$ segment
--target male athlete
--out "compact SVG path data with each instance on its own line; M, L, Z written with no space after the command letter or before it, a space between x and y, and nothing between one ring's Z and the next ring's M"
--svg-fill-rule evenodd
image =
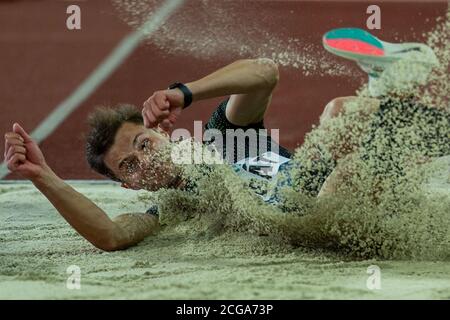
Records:
M183 84L175 83L166 90L156 91L143 105L142 113L130 106L124 106L114 109L97 109L90 118L91 131L88 135L86 149L88 163L97 172L121 183L123 187L153 191L163 188L176 188L185 189L189 182L182 179L179 167L168 158L155 156L171 142L168 133L184 109L193 102L216 97L228 97L219 106L206 125L204 129L216 129L226 137L228 129L258 130L264 128L263 120L279 77L277 65L271 59L248 59L234 62L196 81ZM58 177L46 163L44 156L38 146L21 126L15 123L11 132L5 133L5 160L9 169L30 180L47 198L70 225L82 236L98 248L108 251L125 249L138 243L148 236L156 233L159 228L157 209L153 208L145 213L124 213L112 219L101 209ZM275 178L278 172L289 167L291 154L269 136L262 134L258 136L258 148L256 156L247 150L249 146L245 141L240 145L235 145L232 151L225 149L221 150L223 156L236 166L238 174L266 179ZM337 54L355 60L374 78L389 65L389 61L370 52L357 52L358 44L377 43L371 35L356 33L335 35L337 39L345 39L343 49L338 42L328 41L326 45L329 51L332 46ZM344 102L353 97L333 99L325 108L320 120L322 124L341 113L345 117ZM326 172L317 172L320 177L318 185L312 186L311 194L316 195L320 192L321 184L334 169L333 164L338 159L317 159L318 162L330 163ZM367 98L367 113L378 112L380 105L379 100ZM390 57L402 58L401 53L395 52ZM351 48L352 40L356 40L356 48ZM350 57L340 53L351 53L355 54ZM244 149L244 153L238 153L238 149ZM269 165L270 170L264 170Z

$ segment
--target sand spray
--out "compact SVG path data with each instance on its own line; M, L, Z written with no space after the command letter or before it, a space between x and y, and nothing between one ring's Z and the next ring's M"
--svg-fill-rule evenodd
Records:
M220 242L226 248L233 242L234 250L264 254L300 247L324 249L351 257L395 259L450 259L450 197L423 188L432 175L448 175L448 162L430 161L443 154L450 155L450 125L445 112L450 112L448 97L450 52L449 47L450 29L449 15L438 20L436 27L426 35L429 45L435 52L440 64L431 71L426 84L396 88L391 85L389 97L380 103L390 106L381 121L366 109L369 97L367 85L357 91L357 98L344 105L344 114L316 127L306 136L304 144L296 150L293 160L304 168L295 176L293 187L282 190L283 212L277 207L263 203L233 171L228 165L185 165L181 168L185 177L196 181L196 192L190 194L180 190L165 189L152 193L140 194L136 200L159 205L163 234L181 235L191 239ZM264 34L259 28L261 34L256 33L254 42L247 43L240 52L272 56L282 66L295 68L301 65L304 73L317 72L327 75L336 74L343 75L346 71L322 61L322 57L299 48L300 44L291 39L293 51L276 52L278 47L289 48L278 40L260 41ZM185 54L208 57L238 49L239 37L228 39L211 35L211 29L208 34L186 31L209 40L209 43L171 32L179 26L168 23L157 37L151 39L153 43L171 50L186 50ZM318 196L304 189L305 173L312 172L308 180L314 181L318 148L335 161L340 173L334 180L339 182L333 193ZM150 12L154 1L113 1L130 25L139 25L143 12ZM408 98L432 108L442 109L444 116L430 123L430 115L420 109L410 112L404 102ZM403 72L411 72L414 64L400 60L392 69L387 80L395 84L395 77ZM232 19L232 15L224 14L222 7L203 1L209 7L199 8L223 19L224 25L233 26L227 19ZM233 35L226 27L221 32Z

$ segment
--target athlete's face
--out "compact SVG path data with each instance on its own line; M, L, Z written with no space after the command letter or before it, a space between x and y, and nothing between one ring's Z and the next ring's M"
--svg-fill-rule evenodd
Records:
M135 189L145 189L150 191L154 191L160 188L172 186L178 180L178 171L171 161L169 149L170 141L168 135L164 131L157 129L149 129L141 125L129 122L125 122L118 130L113 144L105 155L104 162L121 181L124 187Z

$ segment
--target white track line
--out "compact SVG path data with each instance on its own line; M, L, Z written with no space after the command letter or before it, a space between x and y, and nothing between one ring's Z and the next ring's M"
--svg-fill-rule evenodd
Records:
M140 43L143 39L147 37L157 30L172 13L183 4L184 0L167 0L141 27L123 39L107 57L77 88L70 96L59 104L33 131L31 135L39 144L46 138L85 100L115 71ZM0 166L0 179L3 179L9 172L4 161Z

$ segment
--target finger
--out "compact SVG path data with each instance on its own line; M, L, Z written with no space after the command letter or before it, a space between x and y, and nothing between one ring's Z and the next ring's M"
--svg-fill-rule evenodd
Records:
M172 125L176 122L177 118L177 115L176 114L172 112L168 117L167 119L169 120Z
M11 137L13 138L9 138L5 139L5 146L6 144L11 145L19 145L23 146L25 145L23 140L21 139L15 138L17 137Z
M165 131L169 131L172 127L172 123L167 119L163 120L160 124L161 128Z
M148 109L144 109L143 111L144 115L147 119L148 125L149 128L154 127L157 123L156 119L152 113L152 111Z
M145 109L144 110L143 108L141 112L144 124L145 127L149 127L149 123L145 114Z
M5 139L16 139L22 141L20 142L24 142L24 140L20 134L13 132L9 132L5 133Z
M170 113L168 109L164 110L161 110L157 104L153 101L150 102L151 110L152 112L158 122L167 117Z
M160 120L164 119L168 117L170 113L170 111L167 107L167 109L162 109L154 102L152 102L151 105L152 110L157 119Z
M8 160L7 165L8 169L12 171L16 170L19 165L26 161L26 159L25 155L21 154L15 154Z
M7 151L6 157L6 161L7 160L12 157L15 153L18 153L26 155L26 148L22 146L14 145L12 147L11 145Z
M17 123L14 123L13 127L13 131L16 133L21 135L24 140L25 143L28 142L32 141L32 139L30 135Z
M148 109L150 109L151 105L151 103L154 99L154 95L151 96L151 97L146 100L143 104L143 108Z
M154 114L152 109L153 101L153 97L152 95L144 104L143 115L147 120L148 125L146 126L150 128L156 126L158 121L157 120L156 116Z
M161 92L158 93L154 95L154 99L156 103L161 110L165 110L169 109L170 105L170 104L165 94Z
M6 153L10 146L15 145L25 146L24 145L23 140L22 138L18 139L14 137L15 138L6 138L5 141L5 148L4 155L6 158Z

